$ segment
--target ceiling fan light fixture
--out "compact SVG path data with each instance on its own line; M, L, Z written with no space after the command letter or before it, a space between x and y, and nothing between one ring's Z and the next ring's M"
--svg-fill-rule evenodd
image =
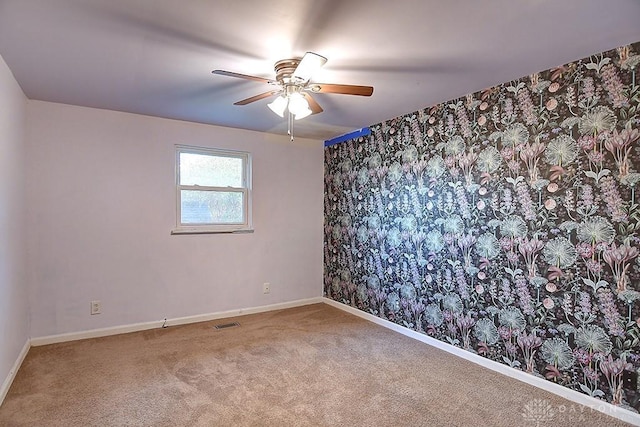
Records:
M281 117L284 117L284 114L286 107L287 109L288 99L283 95L279 96L275 99L275 100L268 104L268 107L276 114Z
M308 102L306 100L303 95L298 92L293 93L289 94L289 103L288 107L290 112L296 116L300 115L301 116L308 110L310 111Z
M312 114L312 110L310 108L306 108L306 110L301 110L294 114L295 119L298 120L299 120L308 116Z

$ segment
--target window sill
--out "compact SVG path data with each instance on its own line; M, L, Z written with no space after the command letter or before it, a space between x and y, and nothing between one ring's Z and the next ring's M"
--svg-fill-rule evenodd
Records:
M195 229L172 229L170 235L197 234L245 234L254 233L254 229L225 230L213 230L199 229L201 230Z

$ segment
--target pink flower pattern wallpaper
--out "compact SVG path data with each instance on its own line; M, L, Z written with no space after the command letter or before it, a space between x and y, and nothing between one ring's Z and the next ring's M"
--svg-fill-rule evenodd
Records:
M640 394L634 380L640 367L640 198L635 189L640 180L640 42L551 69L371 126L371 134L325 148L325 182L324 293L328 297L474 353L636 412L640 407Z

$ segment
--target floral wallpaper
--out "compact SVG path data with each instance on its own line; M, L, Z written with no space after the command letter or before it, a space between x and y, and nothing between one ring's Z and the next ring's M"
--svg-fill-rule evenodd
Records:
M640 42L558 67L372 126L370 135L325 148L325 296L475 353L633 411L640 407L635 375L640 367L640 201L635 189L640 180L640 87L636 74L640 67Z

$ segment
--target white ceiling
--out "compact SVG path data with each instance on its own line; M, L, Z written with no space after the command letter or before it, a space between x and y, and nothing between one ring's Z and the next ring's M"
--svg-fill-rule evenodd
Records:
M276 61L313 51L330 59L311 81L375 86L372 98L332 94L313 95L325 111L296 123L295 136L326 140L388 119L622 45L640 41L640 0L259 0L0 0L0 52L28 98L276 133L286 134L286 122L267 109L268 98L245 106L233 106L234 102L271 89L263 83L210 74L215 68L274 79L273 65Z

